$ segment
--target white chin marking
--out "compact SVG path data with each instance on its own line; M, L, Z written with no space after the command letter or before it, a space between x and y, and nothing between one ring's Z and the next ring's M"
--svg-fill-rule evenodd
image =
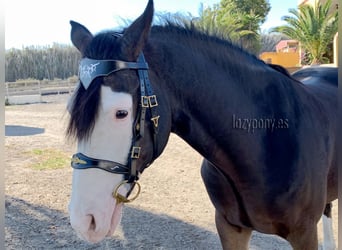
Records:
M324 237L323 246L323 250L334 250L336 249L335 240L334 242L332 219L327 217L328 216L323 215L322 218L323 229Z
M123 181L123 175L111 173L99 169L92 168L83 170L75 169L73 171L72 192L69 206L70 220L72 226L81 238L92 243L98 242L113 234L121 219L123 204L118 204L112 195L113 190ZM78 152L82 153L89 157L117 162L123 164L127 164L127 157L131 146L133 117L132 110L133 101L132 96L126 93L121 93L113 92L109 87L101 86L101 98L98 115L95 125L88 141L78 141ZM122 111L127 111L128 116L120 120L116 116L117 110ZM123 189L124 196L127 190Z

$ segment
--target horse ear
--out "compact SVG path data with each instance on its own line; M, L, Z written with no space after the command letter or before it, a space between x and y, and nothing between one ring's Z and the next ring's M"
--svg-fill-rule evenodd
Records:
M72 25L71 34L71 40L74 46L84 55L85 50L86 48L93 38L92 34L90 32L87 28L80 24L76 22L72 21L70 21L71 27Z
M149 0L146 8L142 15L131 24L125 31L121 40L121 52L124 58L131 61L135 61L138 57L143 48L147 41L152 23L154 11L153 0Z

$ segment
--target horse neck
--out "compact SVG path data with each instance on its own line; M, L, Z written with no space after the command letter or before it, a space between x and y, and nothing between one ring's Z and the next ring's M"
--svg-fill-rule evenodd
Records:
M159 58L155 60L152 55L149 64L157 73L160 77L157 83L168 97L172 115L172 132L177 134L207 159L215 163L217 158L223 159L222 155L229 147L233 147L238 140L241 145L246 138L235 138L230 136L230 132L234 127L234 119L237 110L247 118L257 117L258 111L248 96L255 89L247 75L257 77L264 69L245 54L233 49L231 55L227 49L220 52L218 47L209 50L201 40L197 47L186 46L188 41L174 41L170 38L158 45L164 49L155 49ZM235 54L239 60L233 63L229 61ZM226 54L227 61L222 63L222 57L222 53ZM248 64L251 59L252 68L247 68L244 63Z

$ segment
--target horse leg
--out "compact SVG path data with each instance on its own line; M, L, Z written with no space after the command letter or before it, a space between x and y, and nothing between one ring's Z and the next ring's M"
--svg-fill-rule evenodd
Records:
M251 236L252 230L231 225L226 219L220 212L216 210L215 217L216 225L217 229L221 242L223 250L248 250L249 248L249 241Z
M323 250L334 250L337 248L336 247L333 234L332 219L331 211L332 209L332 203L328 203L325 208L324 213L322 217L323 231L324 237L323 246Z
M307 222L309 223L304 223L301 225L296 229L290 232L290 233L286 239L289 241L292 246L294 250L318 250L317 226L317 223L311 222Z
M216 210L215 220L218 233L224 250L247 250L252 230L251 230L248 218L241 203L239 203L236 192L233 186L233 182L226 176L214 165L205 159L204 159L202 164L201 173L203 180L210 198Z

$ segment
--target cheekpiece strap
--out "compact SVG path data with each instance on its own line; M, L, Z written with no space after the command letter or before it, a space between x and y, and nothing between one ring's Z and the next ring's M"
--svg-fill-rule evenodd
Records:
M80 62L79 69L79 78L84 88L87 89L94 80L96 78L102 76L107 76L117 71L127 69L142 70L140 69L147 70L149 65L145 62L129 62L117 60L99 60L87 58L83 58Z

